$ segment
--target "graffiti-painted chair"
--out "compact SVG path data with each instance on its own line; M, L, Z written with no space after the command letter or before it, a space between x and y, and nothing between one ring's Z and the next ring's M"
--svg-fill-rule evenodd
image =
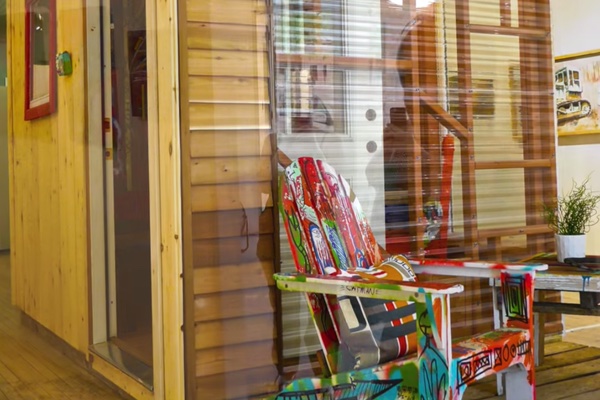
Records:
M300 158L286 168L280 182L280 209L298 273L275 275L277 286L283 290L304 292L318 333L328 371L323 376L292 381L277 395L276 399L460 399L468 385L488 375L505 371L507 399L535 399L532 305L535 273L548 267L543 264L519 264L513 265L443 260L408 260L402 256L383 257L357 200L351 193L348 183L327 163L309 158ZM474 336L460 342L452 343L450 324L450 296L463 290L461 285L417 282L413 269L419 274L466 276L500 279L506 317L502 328Z

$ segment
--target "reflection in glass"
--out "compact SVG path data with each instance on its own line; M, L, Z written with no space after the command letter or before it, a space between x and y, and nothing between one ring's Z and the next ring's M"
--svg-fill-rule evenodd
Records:
M28 66L27 85L27 91L28 97L26 103L25 119L32 119L48 115L54 111L54 104L52 98L54 91L54 77L51 70L50 61L51 56L54 52L54 34L55 30L54 15L55 0L32 0L28 2L27 23L27 34L26 41L28 45L26 57Z

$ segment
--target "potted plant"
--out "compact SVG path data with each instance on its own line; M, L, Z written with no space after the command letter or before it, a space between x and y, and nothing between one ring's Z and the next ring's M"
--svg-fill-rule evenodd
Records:
M549 227L555 232L557 255L558 262L564 262L564 258L579 257L585 257L585 234L589 231L590 227L596 224L600 219L597 208L600 201L600 195L595 195L589 187L589 177L579 185L574 180L572 188L566 196L559 197L556 201L550 204L543 204L543 212L544 218Z

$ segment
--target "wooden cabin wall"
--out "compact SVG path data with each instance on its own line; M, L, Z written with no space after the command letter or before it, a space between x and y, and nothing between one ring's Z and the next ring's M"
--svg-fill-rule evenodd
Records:
M85 19L83 1L57 1L57 50L71 52L73 61L73 76L57 78L57 110L53 115L31 121L24 121L25 53L25 0L7 0L8 32L9 163L10 185L12 294L13 303L28 315L81 352L86 354L89 341L88 312L88 260L86 123L85 116Z
M189 204L183 215L184 232L191 232L191 238L184 237L184 256L193 273L193 295L194 349L185 353L195 361L188 364L188 372L195 368L196 398L242 398L276 390L278 373L277 366L276 292L272 279L275 268L275 240L274 229L272 148L270 143L269 80L268 50L266 37L268 18L265 0L187 0L181 13L181 55L183 188L184 204Z

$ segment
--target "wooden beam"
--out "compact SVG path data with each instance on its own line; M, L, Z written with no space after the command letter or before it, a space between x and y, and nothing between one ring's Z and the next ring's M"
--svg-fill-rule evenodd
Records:
M236 210L195 213L191 214L191 235L194 240L238 237L242 234L242 230L249 235L266 234L273 234L275 226L274 212L273 208L262 209L260 208L245 208Z
M529 160L502 161L475 162L475 170L498 169L505 169L522 168L526 169L533 168L551 168L554 164L554 160L550 159L527 159Z
M472 58L470 32L466 29L470 24L469 0L456 0L455 10L456 14L458 57L458 68L461 72L458 76L458 87L462 89L459 93L459 106L461 122L465 128L466 136L461 142L460 156L461 160L461 171L463 203L463 217L465 241L465 255L470 258L479 258L477 230L477 209L474 142L473 133L473 105L471 64Z
M553 231L546 225L531 225L529 226L517 227L503 228L487 229L479 230L478 235L480 239L486 239L490 238L510 236L519 235L534 235L551 233Z
M276 312L275 292L272 288L266 287L261 288L255 288L229 292L216 293L196 296L195 303L195 321L200 322L220 320L225 320L229 318L248 317L255 315L259 315Z
M534 302L534 312L541 313L564 314L581 315L596 316L600 316L600 308L591 309L583 307L579 304L559 303L553 302Z
M209 376L222 373L226 375L231 372L260 367L267 367L275 365L277 361L275 351L275 344L272 339L268 339L257 342L232 345L225 347L198 350L196 353L196 368L198 377Z
M400 71L409 71L413 69L414 65L414 61L391 59L373 58L340 56L320 55L288 54L277 54L276 59L277 65L314 65L327 66L334 69L351 70L379 70L390 69Z
M258 288L275 285L272 274L272 260L266 261L257 261L249 263L229 265L221 265L210 267L196 268L194 271L194 294L200 294L217 293L222 292L252 288Z
M200 22L223 23L246 25L256 26L257 25L267 25L268 13L266 3L262 1L236 0L203 0L201 1L187 1L187 20L193 22Z
M197 378L197 390L195 398L200 399L251 398L262 398L267 393L276 392L279 388L278 383L280 377L277 370L274 366L267 366L220 374Z
M473 24L468 26L468 30L472 33L495 35L513 36L522 38L533 39L545 39L550 36L550 31L548 30L537 28L510 27L506 26L497 26Z
M420 100L432 116L434 118L442 125L449 130L451 134L458 138L461 142L466 140L469 135L469 133L463 124L460 123L455 117L450 114L440 105L430 97L421 95Z
M206 349L225 346L259 341L267 339L273 339L277 337L278 333L275 327L275 319L276 317L274 313L268 313L249 317L244 316L237 318L232 318L221 320L208 321L201 324L197 324L195 328L196 345L196 349Z
M501 26L506 27L512 26L511 25L512 14L511 5L511 1L509 0L500 0L499 4L500 8L500 22Z
M184 321L183 317L184 301L183 260L182 237L181 158L180 98L179 87L179 51L178 3L174 0L155 2L147 0L148 50L148 88L149 104L153 106L149 113L149 146L150 150L149 163L152 176L150 203L152 212L151 216L152 272L159 285L158 292L152 293L158 307L159 321L154 320L153 339L162 345L161 353L163 364L160 372L164 381L164 386L158 396L168 399L185 398L186 371L184 367Z

